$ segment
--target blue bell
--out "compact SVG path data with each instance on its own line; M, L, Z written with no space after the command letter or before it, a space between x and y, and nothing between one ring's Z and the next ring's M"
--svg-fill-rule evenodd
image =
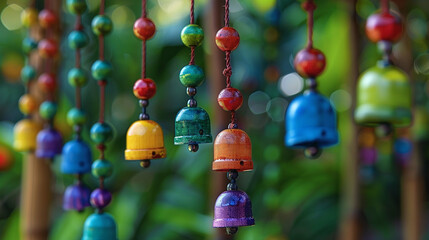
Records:
M289 106L286 113L286 133L285 142L287 146L294 148L305 148L309 152L309 156L315 156L320 153L319 148L327 147L338 143L338 138L336 114L328 99L317 92L313 90L306 90L304 94L294 99Z
M115 221L111 215L107 213L94 213L87 218L84 224L84 227L82 240L117 240L117 230Z
M62 154L63 156L61 164L61 169L62 173L69 174L78 174L87 173L91 171L92 160L92 156L91 151L88 145L84 142L80 140L71 140L65 144L62 150Z

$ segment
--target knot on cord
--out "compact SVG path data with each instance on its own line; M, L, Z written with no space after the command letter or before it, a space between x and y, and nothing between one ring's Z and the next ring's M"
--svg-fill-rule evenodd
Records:
M223 75L228 78L231 77L232 73L232 68L229 66L223 70Z
M316 5L313 0L309 0L302 3L302 8L306 11L308 12L313 11L315 10L317 6Z

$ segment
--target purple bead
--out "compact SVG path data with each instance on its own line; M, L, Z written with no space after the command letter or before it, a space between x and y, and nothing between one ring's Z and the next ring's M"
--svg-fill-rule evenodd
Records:
M91 193L91 197L90 201L92 205L93 206L100 209L104 208L111 202L112 196L110 192L104 189L97 188Z
M37 136L37 141L36 156L39 158L47 158L51 159L62 152L62 145L63 143L62 138L59 132L52 128L48 128L50 129L45 129L39 132Z
M362 164L367 165L371 165L375 164L375 163L377 159L377 152L376 148L372 147L365 147L360 149L360 156Z
M91 190L82 184L77 184L67 187L67 188L64 194L63 203L63 209L66 210L73 210L80 211L84 210L85 207L89 207L90 205L90 198Z
M254 225L254 218L253 218L251 202L248 196L245 192L235 190L233 191L226 191L219 195L217 199L215 204L214 215L213 227L217 228L224 227L232 227L247 226Z

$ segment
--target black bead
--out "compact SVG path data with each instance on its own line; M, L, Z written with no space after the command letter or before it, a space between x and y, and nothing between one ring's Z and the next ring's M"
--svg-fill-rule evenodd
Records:
M197 101L194 99L192 98L188 100L187 105L189 107L197 107Z
M391 42L387 41L379 41L378 44L378 48L381 52L381 53L389 55L392 53L392 48L393 46Z
M228 125L228 129L237 129L238 127L239 126L235 123L231 123L229 124Z
M188 150L191 152L197 152L199 149L199 145L197 144L189 144L188 146Z
M314 78L311 78L307 79L307 85L309 89L313 89L314 90L316 89L318 85L316 79Z
M195 96L197 92L197 89L192 87L187 87L187 94L191 97Z
M139 100L139 103L142 108L147 107L149 104L149 100L143 99L144 100Z
M229 235L233 235L237 233L238 229L238 227L226 227L226 233Z
M151 164L151 161L149 160L144 160L140 162L140 166L144 168L149 168Z
M141 113L139 116L139 119L142 120L149 120L150 118L149 114L145 113Z
M234 180L238 178L238 171L236 170L229 170L227 173L227 178L230 180Z
M234 191L238 189L237 184L235 183L229 183L227 186L227 190L230 191Z
M322 149L316 146L312 146L314 147L309 147L304 150L304 155L308 158L312 159L316 159L321 156L322 152Z

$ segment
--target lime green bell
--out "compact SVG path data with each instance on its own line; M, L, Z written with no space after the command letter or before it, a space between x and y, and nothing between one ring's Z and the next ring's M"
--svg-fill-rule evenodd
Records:
M411 89L408 77L402 70L390 64L386 64L380 61L378 65L369 69L362 74L359 80L357 90L357 104L355 112L355 119L358 124L371 126L384 125L390 125L394 127L405 127L410 125L412 120L411 105Z

